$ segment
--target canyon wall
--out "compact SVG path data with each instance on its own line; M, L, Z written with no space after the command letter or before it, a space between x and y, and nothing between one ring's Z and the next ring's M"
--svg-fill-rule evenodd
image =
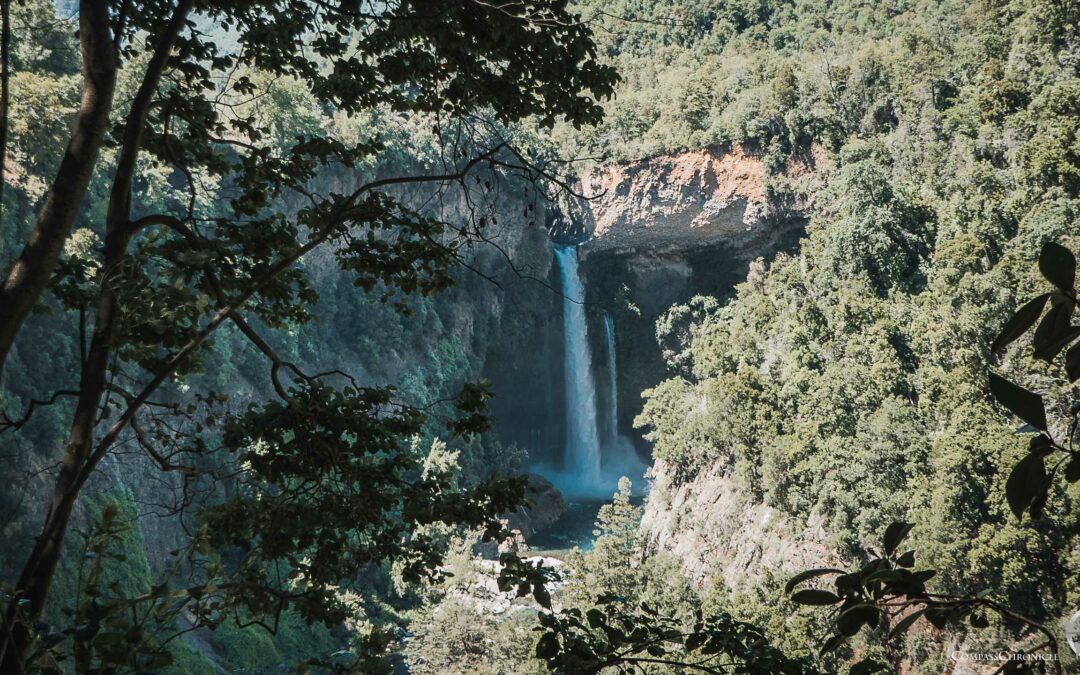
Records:
M673 472L662 462L656 462L650 471L652 483L641 525L650 553L668 553L679 561L689 578L701 587L720 582L731 592L744 591L758 584L767 570L793 573L801 570L840 564L823 523L813 517L807 523L797 523L783 513L755 499L727 472L728 464L721 462L687 482L680 483L673 480Z
M582 179L582 192L589 200L582 212L590 237L583 249L587 254L609 250L635 255L653 255L690 250L723 242L741 257L758 257L803 223L812 201L812 180L823 156L820 152L809 153L805 160L791 162L773 177L763 157L739 145L704 148L627 164L606 165L589 171ZM781 186L794 188L785 195L778 192Z

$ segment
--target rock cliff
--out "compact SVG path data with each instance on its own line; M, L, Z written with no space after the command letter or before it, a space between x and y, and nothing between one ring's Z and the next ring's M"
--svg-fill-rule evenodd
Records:
M823 150L816 147L802 159L790 161L782 170L770 172L766 158L741 145L720 145L629 163L603 165L589 171L581 178L581 192L587 199L570 206L560 224L588 240L581 246L584 257L600 251L614 251L624 254L659 255L723 243L742 257L755 257L805 222L820 175L826 164Z
M760 581L766 570L793 572L840 563L823 524L813 518L805 524L798 524L781 512L754 500L726 473L722 464L717 464L688 483L677 484L671 480L671 473L661 460L651 470L652 484L642 521L649 551L669 553L679 561L690 579L701 586L722 581L730 592L746 591Z

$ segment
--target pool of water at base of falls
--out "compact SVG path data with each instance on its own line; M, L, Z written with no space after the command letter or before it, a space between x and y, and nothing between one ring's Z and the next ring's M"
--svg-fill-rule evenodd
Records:
M597 499L567 500L567 511L553 525L534 535L528 539L529 552L536 554L555 554L568 551L576 547L584 551L591 551L594 545L597 514L603 505L611 502L610 498L605 500ZM635 496L630 499L633 504L640 506L644 501L644 496Z

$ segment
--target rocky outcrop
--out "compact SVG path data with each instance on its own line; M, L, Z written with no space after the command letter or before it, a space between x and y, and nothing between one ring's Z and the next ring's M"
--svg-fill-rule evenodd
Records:
M689 482L677 484L670 478L672 473L663 461L657 461L651 471L653 482L642 521L650 551L669 553L680 561L687 575L700 585L722 581L731 592L745 591L760 581L766 570L789 572L834 565L840 562L822 523L812 518L806 523L796 523L784 514L764 504L755 502L718 463Z
M812 204L815 178L825 164L822 150L811 152L802 160L792 160L777 176L770 176L764 157L738 145L722 145L626 164L603 165L587 173L581 180L582 191L589 199L568 214L588 240L581 249L586 256L597 251L614 250L626 253L659 252L689 249L722 242L752 258L791 229L801 227ZM783 197L769 191L770 182L787 186Z
M521 532L527 542L533 535L546 529L559 520L567 512L567 506L562 494L548 479L536 474L529 474L525 497L528 504L505 516L508 528Z

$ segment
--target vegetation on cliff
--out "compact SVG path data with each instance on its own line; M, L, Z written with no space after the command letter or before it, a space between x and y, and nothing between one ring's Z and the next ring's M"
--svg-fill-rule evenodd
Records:
M660 66L632 68L625 81L645 100L636 110L659 111L637 130L617 113L605 121L610 135L669 147L722 140L752 142L778 160L815 140L831 150L836 163L799 251L770 261L720 303L702 300L672 310L659 331L676 375L649 392L641 423L657 455L682 482L717 466L737 477L746 491L798 519L821 515L842 556L865 560L891 521L914 522L911 538L924 563L941 571L935 587L946 593L986 589L1008 606L1055 624L1080 606L1071 541L1077 532L1076 489L1055 483L1040 522L1016 521L1005 500L1005 480L1027 445L990 401L986 386L991 340L1009 313L1044 287L1034 261L1046 241L1080 249L1078 133L1080 77L1075 4L1023 0L1010 2L864 4L767 2L678 4L679 8L635 11L632 2L603 10L656 22L669 15L679 19L659 32ZM1022 352L1006 357L1004 373L1037 386L1050 401L1065 401L1074 390L1062 372ZM700 124L662 113L678 103L661 84L691 63L719 65L694 69L685 82L709 81ZM623 65L646 62L646 28L630 26L609 39L628 48L615 58ZM943 657L911 648L908 658L933 672Z

